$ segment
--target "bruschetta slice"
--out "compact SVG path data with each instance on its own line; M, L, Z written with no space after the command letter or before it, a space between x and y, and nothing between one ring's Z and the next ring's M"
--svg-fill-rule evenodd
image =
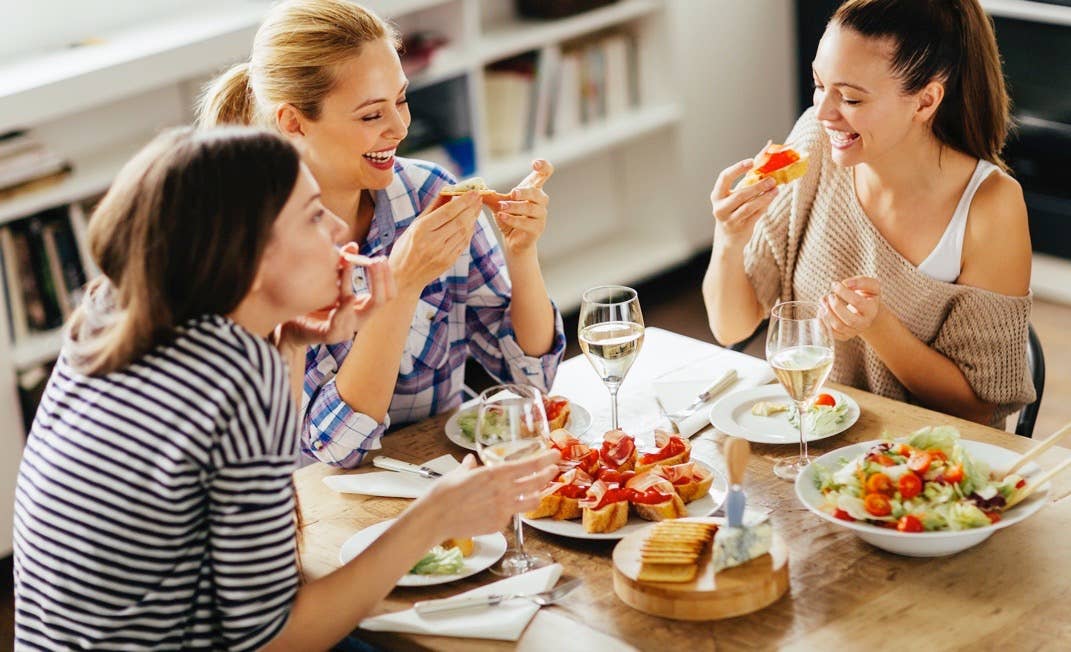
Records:
M691 444L685 439L676 434L671 434L661 430L655 430L655 437L656 450L639 454L635 468L638 474L648 471L659 465L669 466L686 462L690 459Z

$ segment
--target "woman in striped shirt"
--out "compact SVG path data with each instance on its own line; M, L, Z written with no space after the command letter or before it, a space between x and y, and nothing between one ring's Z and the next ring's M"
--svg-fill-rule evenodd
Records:
M90 248L102 274L69 324L67 338L29 435L16 490L15 539L16 646L21 649L93 648L98 649L323 649L344 637L426 550L442 539L494 531L514 512L534 507L533 495L554 474L553 455L510 466L474 470L473 458L415 502L373 546L335 573L301 587L296 566L294 500L291 476L298 455L294 390L299 391L306 346L351 335L373 303L355 299L342 279L351 273L334 247L342 226L320 203L317 184L290 144L265 132L232 129L207 132L173 131L158 137L124 168L90 221ZM390 298L390 273L382 260L369 263L374 298ZM331 305L319 318L306 313Z

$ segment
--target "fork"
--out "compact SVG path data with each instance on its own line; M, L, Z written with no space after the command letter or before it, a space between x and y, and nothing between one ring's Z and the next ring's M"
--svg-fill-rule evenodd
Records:
M526 599L542 607L552 604L560 600L582 584L582 580L578 578L566 582L553 589L536 593L516 594L494 594L468 598L460 597L421 601L414 604L414 609L417 614L421 615L479 607L492 607L511 600L520 599Z

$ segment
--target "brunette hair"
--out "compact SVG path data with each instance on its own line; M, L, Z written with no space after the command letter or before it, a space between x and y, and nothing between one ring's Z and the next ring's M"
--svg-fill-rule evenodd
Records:
M977 0L846 0L829 21L871 38L889 38L895 43L890 64L905 93L916 93L933 80L943 81L945 88L945 95L933 118L932 128L939 141L972 156L992 162L1007 170L1001 156L1010 126L1010 104L992 22Z
M348 0L287 0L274 7L256 33L250 60L236 65L211 82L201 97L197 112L198 125L203 127L221 124L253 124L274 128L274 111L280 104L290 104L311 120L319 117L324 100L336 84L338 66L359 54L364 44L387 38L396 48L400 46L399 35L393 27L373 12Z
M272 236L272 226L295 186L300 164L296 150L278 135L257 129L237 128L198 131L183 127L160 134L124 166L91 217L88 228L88 249L103 275L90 284L85 300L69 321L69 360L76 369L88 375L103 375L124 367L174 335L175 327L199 314L226 314L234 310L251 289L262 254Z

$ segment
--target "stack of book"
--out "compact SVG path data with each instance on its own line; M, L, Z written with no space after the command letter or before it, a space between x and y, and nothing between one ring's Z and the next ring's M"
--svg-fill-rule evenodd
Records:
M530 52L489 66L484 75L484 93L488 132L488 147L492 155L499 157L515 155L538 146L550 139L566 136L583 128L621 115L639 103L635 38L626 32L614 31L562 47L552 46L537 52Z
M71 164L58 154L50 150L30 135L22 130L0 134L0 200L61 180L71 172Z
M24 218L0 228L0 268L9 329L14 341L18 342L31 333L44 332L60 327L81 300L87 277L80 250L80 238L69 216L68 207L64 206Z

